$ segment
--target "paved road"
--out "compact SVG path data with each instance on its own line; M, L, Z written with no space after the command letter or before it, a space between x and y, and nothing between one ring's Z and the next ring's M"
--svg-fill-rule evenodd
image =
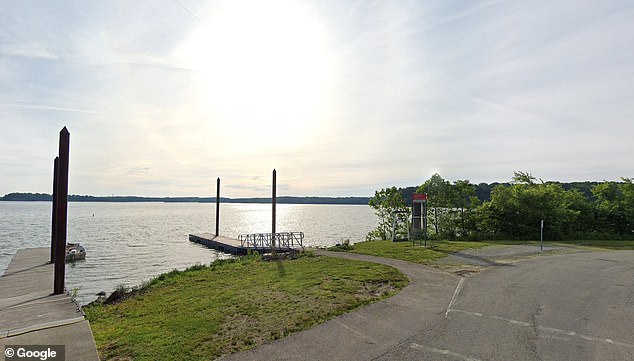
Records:
M334 256L370 260L398 267L410 277L411 284L394 297L337 318L311 329L249 351L233 355L227 358L233 360L441 360L475 361L494 360L634 360L634 251L594 252L541 256L491 268L465 278L410 263L365 256L339 253Z
M465 279L458 290L444 319L433 327L418 333L378 359L383 360L515 360L634 360L634 251L620 251L616 252L595 252L547 256L526 260L502 267L494 267Z

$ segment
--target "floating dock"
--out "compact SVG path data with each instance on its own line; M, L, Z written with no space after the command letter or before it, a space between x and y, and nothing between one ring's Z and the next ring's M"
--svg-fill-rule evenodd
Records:
M302 232L293 232L289 233L277 233L273 234L269 233L247 234L240 235L238 239L221 236L216 236L210 233L192 234L189 235L189 240L215 250L235 255L246 255L250 252L257 252L261 254L272 252L271 241L275 239L275 251L280 253L289 252L299 252L304 250L302 243L304 236Z
M47 262L50 256L50 248L31 248L19 250L14 256L6 271L0 279L0 350L4 351L6 345L64 345L66 361L76 360L85 361L99 360L98 354L89 323L79 307L68 294L53 295L54 265Z

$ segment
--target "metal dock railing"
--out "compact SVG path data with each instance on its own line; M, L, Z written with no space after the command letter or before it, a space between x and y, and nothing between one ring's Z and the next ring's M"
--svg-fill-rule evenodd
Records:
M274 242L276 248L282 248L295 249L300 248L304 250L303 244L304 234L303 232L284 232L280 233L265 233L243 234L239 235L238 239L241 243L241 247L260 248L270 248Z

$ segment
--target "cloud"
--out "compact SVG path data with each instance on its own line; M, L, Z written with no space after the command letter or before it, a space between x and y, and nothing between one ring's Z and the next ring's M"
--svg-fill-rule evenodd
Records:
M83 109L78 109L58 107L41 105L17 104L0 104L0 108L12 108L30 110L44 110L48 111L69 112L78 113L97 114L101 114L101 112L91 110Z
M39 46L35 44L2 44L0 47L0 54L17 57L29 58L33 59L56 60L60 58L51 52L47 49L43 47Z
M122 2L43 4L36 6L0 4L3 20L0 29L0 102L0 167L6 170L0 178L0 194L15 191L48 191L52 156L56 153L57 132L66 124L71 132L71 188L81 194L208 195L215 191L215 179L220 175L231 197L268 195L271 169L277 168L280 189L290 195L371 195L376 188L393 184L403 186L420 184L436 170L447 178L477 181L506 181L518 168L547 179L576 180L618 179L634 172L630 162L634 87L634 50L628 35L634 33L634 5L626 1L596 1L527 3L511 0L468 3L452 2L312 2L274 1L248 9L248 2L225 3L176 0L151 3ZM232 41L229 32L216 32L221 24L240 24L244 29L230 27L237 37ZM223 17L229 5L234 16L245 16L239 23ZM257 21L260 31L254 32L243 19ZM283 34L273 42L267 42L267 34Z

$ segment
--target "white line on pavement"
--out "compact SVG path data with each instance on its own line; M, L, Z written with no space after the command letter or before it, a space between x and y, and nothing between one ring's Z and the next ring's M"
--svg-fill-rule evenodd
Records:
M634 345L624 342L614 340L607 338L603 338L585 335L577 333L577 332L542 326L536 326L541 331L564 335L566 336L579 338L585 340L594 342L605 343L630 348L634 348ZM507 322L517 326L526 327L530 327L532 323L510 319L492 315L487 315L480 313L454 309L449 309L447 313L454 312L476 317L483 317Z
M457 286L451 299L446 312L445 314L445 318L447 318L448 314L450 311L462 287L464 280L464 278L461 278L459 281Z

